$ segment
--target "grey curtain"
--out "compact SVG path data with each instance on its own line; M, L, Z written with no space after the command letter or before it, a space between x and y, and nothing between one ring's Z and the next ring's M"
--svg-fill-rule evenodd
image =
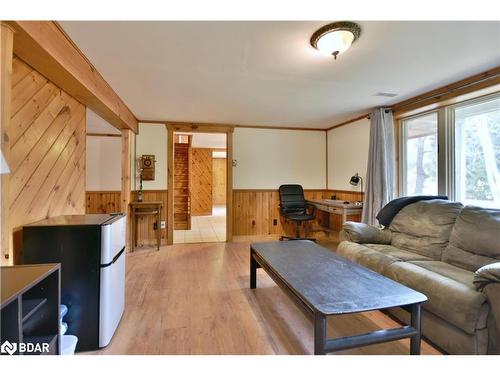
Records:
M392 112L384 108L380 108L373 111L370 116L370 136L368 161L365 185L365 191L362 218L362 222L372 225L379 225L376 216L380 209L394 197L395 163L393 119Z

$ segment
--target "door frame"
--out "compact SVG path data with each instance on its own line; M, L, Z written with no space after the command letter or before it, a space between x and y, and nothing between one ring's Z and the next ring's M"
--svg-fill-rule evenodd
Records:
M233 138L234 126L230 125L205 124L177 122L166 122L167 132L167 188L167 245L173 245L174 219L174 192L173 188L174 178L174 132L222 133L226 133L226 227L226 242L232 242L233 212L233 202L232 195L233 185L232 172L233 164Z

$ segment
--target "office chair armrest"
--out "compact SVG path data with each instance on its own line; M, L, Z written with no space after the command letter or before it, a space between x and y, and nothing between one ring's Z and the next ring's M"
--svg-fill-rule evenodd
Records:
M316 211L317 209L315 205L308 203L306 203L306 208L309 207L313 208L312 209L311 213L309 214L316 216Z
M382 229L362 223L356 222L348 221L343 224L343 228L340 234L340 239L358 243L386 244L390 244L392 235L390 229Z

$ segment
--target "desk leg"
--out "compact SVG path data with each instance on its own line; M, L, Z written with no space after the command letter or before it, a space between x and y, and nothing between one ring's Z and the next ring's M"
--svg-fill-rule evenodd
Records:
M137 229L136 231L137 226L137 222L135 214L135 207L132 207L131 214L131 225L132 223L131 234L132 239L131 242L131 252L134 252L136 247L136 241Z
M157 251L161 250L160 249L161 237L161 206L158 210L157 225Z
M416 331L417 329L418 334L410 338L410 355L419 355L421 350L421 306L419 303L411 305L411 325Z
M327 353L325 353L326 339L326 328L327 330L326 316L318 312L315 312L314 317L314 355L323 355Z
M251 289L255 289L256 287L256 273L258 266L257 262L256 261L253 256L253 250L251 250L250 253L250 287Z

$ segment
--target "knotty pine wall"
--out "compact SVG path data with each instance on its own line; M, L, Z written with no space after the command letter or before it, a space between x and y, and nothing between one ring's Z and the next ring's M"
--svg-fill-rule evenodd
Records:
M212 149L208 148L192 148L190 176L191 180L191 216L212 215L213 195L212 188L213 178Z
M120 212L120 191L86 191L86 213L91 214ZM155 217L151 216L139 216L137 226L137 234L138 246L152 246L156 244L156 232L154 229ZM161 215L161 220L166 222L167 212L167 190L143 190L143 201L161 201L163 204ZM161 229L161 234L162 244L166 244L166 229ZM137 201L137 191L132 191L132 201Z
M65 214L85 214L85 133L86 129L85 106L60 89L18 58L13 59L12 90L12 113L9 131L10 149L9 165L11 170L9 189L9 199L10 203L9 214L10 225L14 233L14 262L18 262L17 256L22 246L22 226L45 218Z
M277 190L241 190L233 190L233 235L237 236L242 235L279 235L292 232L290 226L285 227L279 211L279 194ZM338 190L305 190L305 195L306 199L317 199L330 198L335 194L337 199L352 201L362 200L362 195L358 192L354 192ZM337 215L330 215L330 228L336 230L340 230L340 217Z

